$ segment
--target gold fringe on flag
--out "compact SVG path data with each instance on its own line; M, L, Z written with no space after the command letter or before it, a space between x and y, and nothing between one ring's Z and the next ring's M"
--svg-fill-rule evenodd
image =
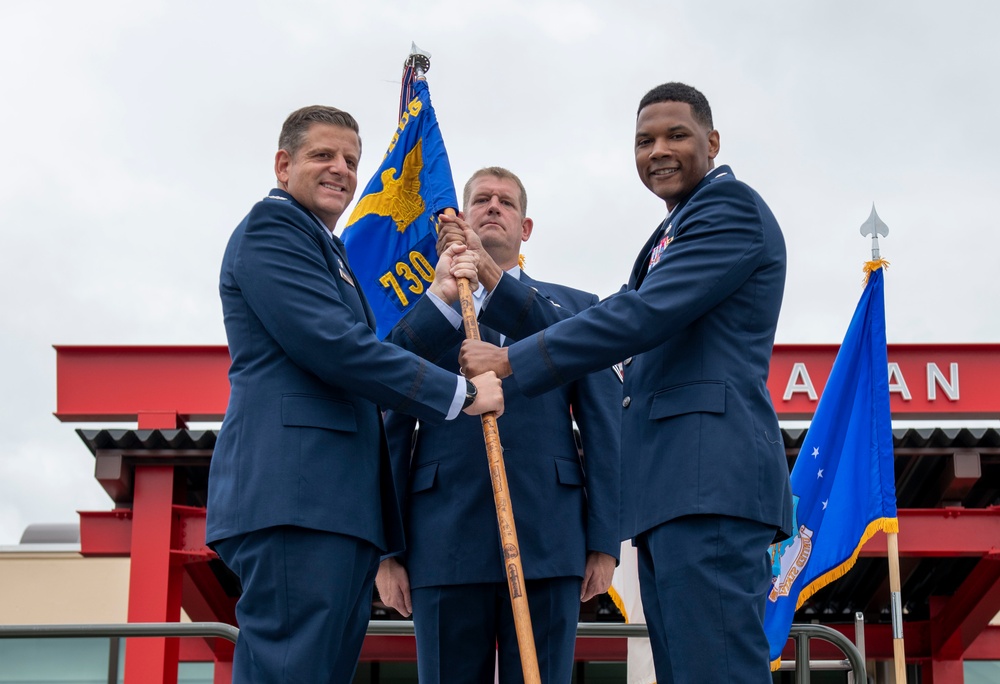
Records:
M609 587L607 592L615 605L621 613L627 624L629 621L628 612L625 607L624 599L614 587Z
M523 270L525 265L525 257L523 254L519 254L518 259L518 263L519 267Z
M851 556L839 565L814 580L800 592L796 604L796 610L800 609L806 601L822 588L844 575L854 566L864 544L879 531L890 533L898 533L898 518L878 518L868 525L854 551ZM780 657L771 662L770 668L772 672L779 669L781 661ZM878 260L865 265L876 264L871 270L875 270L883 265L884 260Z
M864 544L879 531L890 533L898 533L898 518L880 518L870 522L850 558L814 580L800 592L797 602L796 611L813 595L822 588L847 573L854 565Z
M887 260L879 258L871 261L865 262L863 269L864 276L863 279L863 284L866 286L871 273L881 268L883 268L887 270L890 264Z

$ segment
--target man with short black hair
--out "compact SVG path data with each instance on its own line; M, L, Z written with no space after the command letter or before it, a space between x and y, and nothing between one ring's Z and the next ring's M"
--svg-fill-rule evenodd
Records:
M561 323L548 307L531 306L524 323L539 333L502 349L467 341L459 358L469 373L490 369L510 378L531 396L624 358L624 395L622 399L623 531L637 545L641 593L659 683L696 684L723 682L770 683L768 645L762 625L771 575L768 547L791 534L791 496L782 436L766 384L785 278L785 245L777 222L762 198L725 166L714 168L720 142L706 97L687 84L667 83L651 90L641 101L636 119L635 164L643 184L665 203L668 214L643 247L623 291Z

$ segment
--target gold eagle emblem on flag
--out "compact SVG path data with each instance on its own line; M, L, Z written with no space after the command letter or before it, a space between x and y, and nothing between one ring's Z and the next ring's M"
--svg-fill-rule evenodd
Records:
M404 232L408 226L424 212L425 204L420 194L420 173L423 167L422 148L422 140L418 140L412 150L406 154L399 177L396 176L397 171L395 167L386 168L381 174L383 190L366 195L360 199L350 217L347 227L366 216L373 215L390 217L396 224L397 231Z

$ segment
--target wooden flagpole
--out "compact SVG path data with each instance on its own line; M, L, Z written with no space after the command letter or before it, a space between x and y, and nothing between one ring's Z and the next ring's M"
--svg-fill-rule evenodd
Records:
M484 437L497 517L502 556L510 595L523 676L525 684L541 684L518 541L495 412L488 412L481 415ZM461 277L457 282L464 329L467 339L481 340L469 280ZM417 78L423 78L430 66L430 55L419 50L414 43L410 54L403 66L414 68ZM452 217L457 213L449 207L444 213Z
M481 416L485 443L494 497L502 554L511 602L522 669L526 684L540 684L540 677L515 524L495 412L488 412ZM464 328L467 339L481 340L469 279L461 278L457 280ZM452 216L456 213L449 208L445 213Z
M907 680L906 675L904 641L902 615L901 590L899 555L897 533L887 533L887 545L888 553L892 625L893 635L893 650L895 670L895 684L906 684Z

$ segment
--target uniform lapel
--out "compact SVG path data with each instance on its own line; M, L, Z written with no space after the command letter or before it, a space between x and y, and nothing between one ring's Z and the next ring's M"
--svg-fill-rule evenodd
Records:
M634 264L631 276L628 285L628 289L638 289L648 272L653 250L663 237L666 231L681 218L681 214L690 199L708 184L717 178L731 174L731 169L724 165L710 171L699 183L673 210L661 224L644 246Z
M277 194L286 198L297 208L308 216L319 231L322 237L331 247L339 262L339 266L346 270L346 273L338 273L334 270L334 276L350 280L352 286L361 302L367 325L374 331L377 327L374 314L361 287L350 266L345 247L339 237L330 234L323 225L313 214L300 204L289 194L282 190L272 190L272 195Z
M368 303L364 292L360 286L357 278L354 274L350 266L345 246L338 236L332 235L332 243L334 246L334 250L338 255L352 280L356 290L364 309L367 323L372 330L376 330L376 322L374 314Z
M628 289L632 290L638 289L648 270L650 258L653 247L659 240L667 224L666 218L652 234L643 247L635 261L628 285Z

